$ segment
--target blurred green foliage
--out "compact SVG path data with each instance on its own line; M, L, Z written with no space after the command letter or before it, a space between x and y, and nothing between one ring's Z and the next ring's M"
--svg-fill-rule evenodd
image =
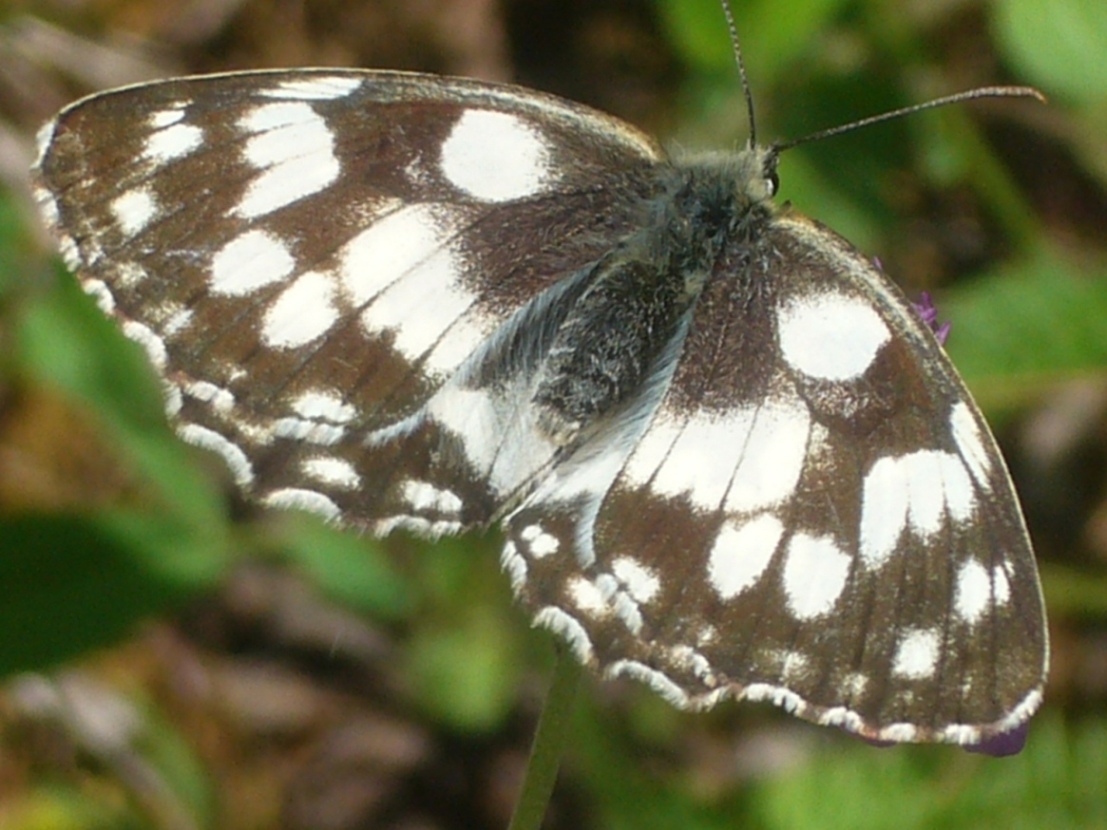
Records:
M97 426L118 465L138 484L121 505L0 516L0 675L47 668L123 639L141 620L170 612L201 592L213 590L242 552L276 554L330 596L377 619L409 627L402 658L415 705L438 727L462 734L485 734L503 724L514 704L519 679L544 643L509 606L492 543L471 538L411 548L411 567L400 568L378 545L299 516L252 535L230 517L209 460L174 439L162 416L158 383L137 346L125 340L68 278L35 273L28 234L11 197L0 194L0 362L6 389L40 387L65 400ZM632 710L618 730L597 703L581 706L579 743L568 764L568 777L587 789L608 828L1059 827L1107 827L1107 722L1102 711L1066 719L1049 710L1034 723L1026 751L1001 762L944 748L876 749L834 734L795 767L718 796L700 797L681 775L652 776L642 746L663 755L694 720L647 703ZM1107 277L1102 249L1052 236L965 112L932 113L792 151L782 165L783 197L876 254L894 250L897 222L887 203L886 171L909 167L932 186L967 186L1009 243L1010 252L939 295L939 310L955 322L950 352L986 408L1025 408L1060 378L1103 373L1107 363ZM795 136L907 103L934 84L925 14L889 0L761 0L737 4L743 51L759 110L761 140ZM1013 82L1038 84L1054 102L1049 116L1087 175L1101 190L1107 180L1107 61L1107 5L1100 0L997 0L976 9L994 34L995 57ZM745 135L745 111L735 79L731 49L716 0L654 0L668 38L688 69L677 139L688 146L732 146ZM13 828L145 827L127 810L53 783L37 787ZM202 818L212 786L168 725L154 753Z

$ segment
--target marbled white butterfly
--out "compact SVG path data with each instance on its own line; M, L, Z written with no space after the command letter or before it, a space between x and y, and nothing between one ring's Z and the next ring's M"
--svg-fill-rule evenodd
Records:
M637 677L677 706L703 710L728 697L772 701L801 717L877 740L979 744L1020 729L1041 701L1047 650L1043 606L1032 552L1006 469L982 417L934 336L896 287L843 238L792 210L772 205L779 146L672 162L652 139L605 114L527 89L398 72L304 69L173 79L95 95L69 107L42 131L35 173L38 198L70 268L164 374L169 411L184 439L222 455L240 488L265 505L306 509L381 536L398 528L433 537L497 523L505 534L501 561L520 604L602 675Z

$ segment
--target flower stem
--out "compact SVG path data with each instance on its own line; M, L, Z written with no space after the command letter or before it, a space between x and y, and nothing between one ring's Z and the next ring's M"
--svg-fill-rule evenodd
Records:
M551 685L538 722L521 790L508 830L540 830L553 790L562 756L571 734L571 721L576 691L582 668L576 659L559 644L556 651L556 658Z

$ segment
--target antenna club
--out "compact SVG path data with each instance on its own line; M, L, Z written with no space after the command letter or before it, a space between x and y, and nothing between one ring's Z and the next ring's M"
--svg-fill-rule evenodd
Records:
M1046 96L1035 88L1026 86L989 86L972 89L868 117L842 125L818 131L800 138L774 144L775 149L780 152L808 142L819 140L879 123L923 111L983 98L1012 97L1033 98L1043 103L1048 103Z

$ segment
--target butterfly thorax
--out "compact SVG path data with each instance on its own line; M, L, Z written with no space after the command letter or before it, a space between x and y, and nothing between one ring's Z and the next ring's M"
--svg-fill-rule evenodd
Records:
M558 330L538 376L533 399L540 409L540 423L550 438L563 447L574 442L594 423L620 404L651 375L682 333L707 280L716 272L725 246L753 239L773 214L771 174L775 162L766 150L755 148L736 154L715 154L661 167L657 195L650 201L643 225L621 241L610 253L588 267L587 286Z

